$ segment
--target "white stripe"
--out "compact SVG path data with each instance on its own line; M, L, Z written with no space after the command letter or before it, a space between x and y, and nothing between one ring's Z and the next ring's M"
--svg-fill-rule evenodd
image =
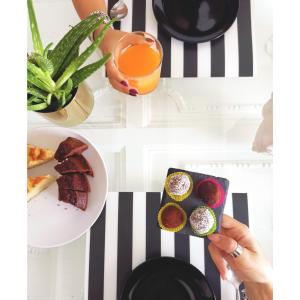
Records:
M117 296L116 294L117 286L116 288L117 278L117 263L118 229L118 193L109 193L106 203L106 214L105 237L105 251L104 274L104 295L103 299L108 300L115 300Z
M133 12L132 5L132 0L127 0L125 1L128 8L128 14L125 18L121 20L121 27L120 27L122 31L131 32L132 32L132 10Z
M146 257L146 193L133 193L133 229L132 262L132 267L133 269L137 266L145 261Z
M198 43L198 50L197 48L198 54L198 63L197 76L200 77L210 77L211 75L211 43L209 42L205 42L207 43Z
M161 230L161 256L165 256L174 257L175 255L175 248L174 233L163 230Z
M146 17L145 24L145 30L146 32L151 34L155 37L157 37L157 22L154 15L152 7L152 0L146 0L146 12L145 19Z
M174 78L183 78L184 72L183 73L184 65L184 43L174 38L171 38L171 77Z
M233 215L233 210L232 197L232 193L230 192L228 192L225 205L224 212L226 214L232 217Z
M236 294L234 286L230 283L230 282L220 279L221 283L221 299L237 299L235 298Z
M237 20L236 20L229 30L228 30L224 36L225 50L225 77L238 77L239 75L239 60L238 39Z
M198 269L204 274L205 270L204 250L204 239L202 238L197 237L193 236L190 236L190 263L196 267Z

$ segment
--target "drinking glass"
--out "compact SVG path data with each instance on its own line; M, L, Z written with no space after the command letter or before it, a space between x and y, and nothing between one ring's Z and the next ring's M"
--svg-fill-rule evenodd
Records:
M148 33L138 31L127 34L120 39L114 51L114 62L119 71L128 81L131 86L137 89L140 95L144 95L153 91L158 85L160 78L161 68L163 56L163 52L161 44L155 37Z

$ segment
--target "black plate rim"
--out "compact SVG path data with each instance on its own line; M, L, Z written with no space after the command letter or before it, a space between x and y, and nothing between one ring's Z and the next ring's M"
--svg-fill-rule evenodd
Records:
M124 299L126 290L129 282L130 282L130 280L134 275L136 273L141 269L151 263L159 261L167 261L184 264L186 266L190 268L194 271L199 274L201 278L205 281L209 288L212 293L214 300L216 300L216 297L213 289L211 285L203 273L193 265L183 260L173 257L166 256L162 256L162 257L151 258L138 265L135 269L133 269L122 290L121 296L120 300Z
M240 5L240 0L231 0L235 3L234 8L235 8L234 15L233 19L230 20L222 30L215 33L216 34L211 34L207 36L201 36L195 37L187 36L175 30L171 25L166 22L166 18L162 19L160 17L156 8L157 3L162 3L163 0L152 0L152 9L157 22L160 27L165 33L174 38L183 42L190 44L204 43L210 41L217 39L224 35L231 27L234 23L237 18L238 13Z

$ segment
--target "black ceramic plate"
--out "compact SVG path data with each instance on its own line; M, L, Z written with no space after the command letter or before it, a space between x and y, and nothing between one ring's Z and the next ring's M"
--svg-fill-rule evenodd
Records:
M132 272L130 277L127 282L122 294L121 300L216 300L212 289L204 276L200 271L190 264L184 262L170 257L161 258L150 260L140 265Z
M239 6L239 0L159 0L153 0L153 10L156 18L162 29L175 38L190 43L200 43L215 39L221 36L229 29L236 19Z

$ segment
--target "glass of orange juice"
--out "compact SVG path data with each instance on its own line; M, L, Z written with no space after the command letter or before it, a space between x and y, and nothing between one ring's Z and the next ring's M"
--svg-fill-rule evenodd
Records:
M114 61L118 69L128 81L131 86L137 89L139 94L142 95L152 92L157 86L159 82L163 56L163 52L161 44L155 37L148 33L137 31L123 36L118 43L114 51Z

